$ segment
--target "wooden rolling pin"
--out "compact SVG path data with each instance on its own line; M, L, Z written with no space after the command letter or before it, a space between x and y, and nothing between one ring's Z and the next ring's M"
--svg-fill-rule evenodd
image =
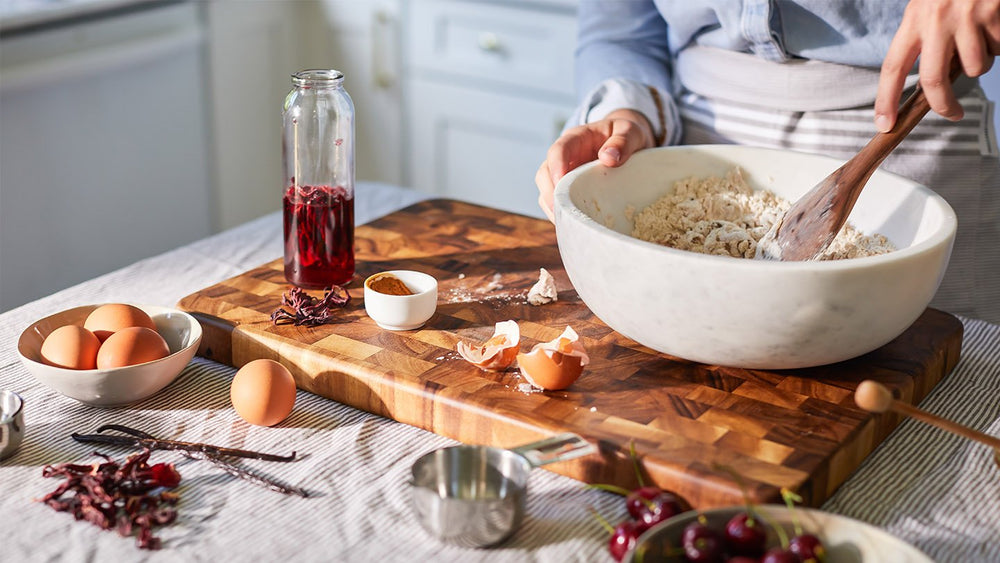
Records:
M1000 461L1000 438L991 436L955 422L930 413L910 404L894 399L890 390L880 383L870 380L865 380L858 385L855 394L855 402L861 408L872 413L881 413L891 410L945 430L974 441L980 442L994 448Z

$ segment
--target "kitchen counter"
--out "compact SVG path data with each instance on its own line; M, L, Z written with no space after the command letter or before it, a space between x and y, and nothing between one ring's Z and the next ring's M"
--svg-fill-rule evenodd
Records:
M483 551L444 546L424 534L411 513L407 485L410 464L423 454L454 441L301 391L291 418L271 429L247 425L230 407L228 391L234 368L196 357L176 382L154 397L127 408L101 409L79 404L36 382L16 359L16 342L21 330L36 319L77 305L116 301L173 306L179 298L281 256L281 217L275 212L238 227L106 274L0 315L0 388L15 390L24 397L27 435L18 453L0 463L0 521L17 523L0 543L0 559L14 561L240 561L293 559L300 561L432 561L455 560L512 561L611 561L606 550L607 534L588 511L591 506L612 523L626 516L620 496L583 488L581 482L538 468L531 473L526 518L518 533L499 547ZM1000 472L986 448L908 419L871 455L822 508L873 524L911 543L938 561L1000 561ZM35 501L54 488L58 481L41 477L43 465L62 462L91 463L93 447L72 442L69 432L91 432L104 423L127 424L162 437L277 452L298 451L302 459L290 464L251 463L253 468L312 492L312 498L286 497L225 475L210 465L167 452L155 453L156 461L174 462L182 475L178 521L157 531L165 545L159 552L140 551L131 540L72 519ZM923 408L994 435L1000 435L1000 326L963 318L965 332L962 357L956 369L920 404ZM357 222L362 223L424 198L420 193L380 184L358 185ZM125 450L107 451L116 458L124 457Z

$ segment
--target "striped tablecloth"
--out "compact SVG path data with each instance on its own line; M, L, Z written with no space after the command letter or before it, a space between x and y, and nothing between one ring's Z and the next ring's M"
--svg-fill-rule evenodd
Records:
M100 409L79 404L36 382L18 362L15 343L21 331L34 320L76 305L116 301L172 306L182 297L281 255L281 218L276 212L239 227L118 270L0 315L0 388L17 391L24 397L27 436L18 453L0 463L0 562L43 561L552 561L610 561L606 548L608 536L587 509L591 506L613 523L627 516L620 496L582 488L582 483L541 469L532 472L525 521L515 535L499 547L481 551L443 545L424 534L410 511L407 485L410 465L421 455L454 441L301 391L292 416L274 429L249 426L231 410L227 391L235 369L197 357L170 388L128 409ZM879 526L941 561L1000 561L1000 474L988 449L912 421L905 421L822 508ZM247 465L312 492L312 499L286 496L244 483L207 464L172 453L157 453L155 460L174 462L183 476L178 522L158 530L165 547L156 553L137 549L133 540L121 538L35 502L58 484L41 476L43 465L62 462L93 463L92 448L71 441L69 432L90 432L106 422L130 425L163 437L279 452L294 450L307 455L292 464L253 462ZM957 368L920 406L994 435L1000 435L1000 326L966 319L963 352ZM358 186L357 219L360 224L423 198L415 192L375 183Z

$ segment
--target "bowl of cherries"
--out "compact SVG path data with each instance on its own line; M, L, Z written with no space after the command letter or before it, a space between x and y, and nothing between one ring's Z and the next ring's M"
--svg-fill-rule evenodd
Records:
M818 510L794 506L792 493L784 491L787 505L746 505L685 512L652 526L640 534L620 560L638 563L672 562L793 563L865 563L887 561L931 563L931 559L914 547L878 528L846 517Z

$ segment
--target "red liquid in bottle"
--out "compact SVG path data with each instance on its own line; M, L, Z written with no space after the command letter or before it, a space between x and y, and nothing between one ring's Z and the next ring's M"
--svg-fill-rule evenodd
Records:
M283 201L284 247L284 272L288 282L301 288L320 289L335 285L344 285L352 279L355 269L354 247L354 217L353 198L342 186L292 186L287 189Z

